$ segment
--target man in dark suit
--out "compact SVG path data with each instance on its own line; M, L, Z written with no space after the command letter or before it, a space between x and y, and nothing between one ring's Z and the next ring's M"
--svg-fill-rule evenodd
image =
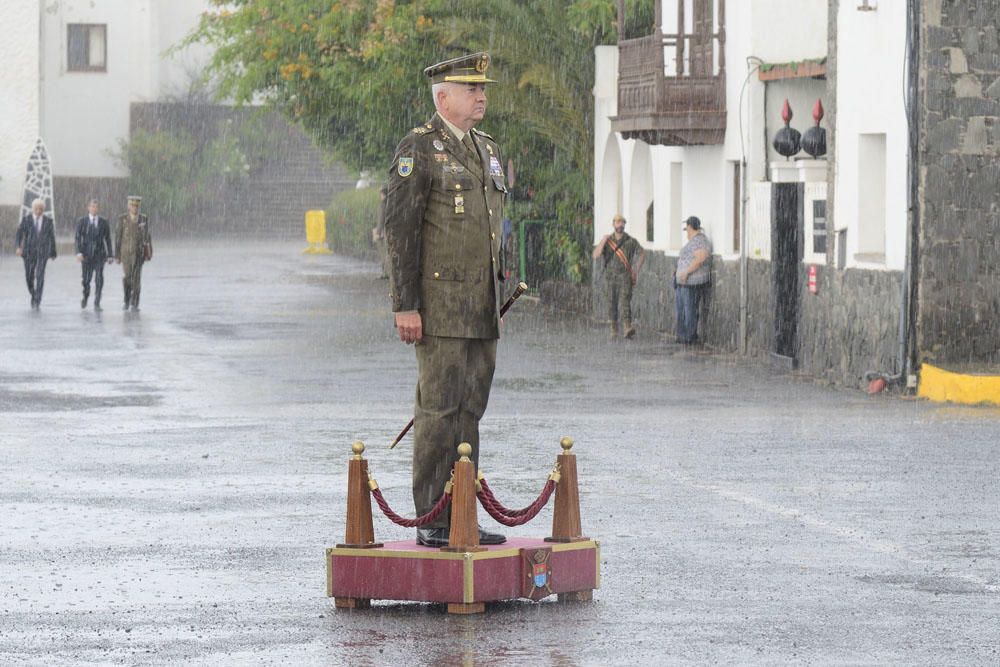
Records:
M81 301L81 308L86 308L90 292L90 284L93 276L95 285L94 306L95 310L101 310L100 303L103 286L103 271L105 262L113 262L113 252L109 221L98 215L99 205L96 199L91 199L88 205L88 215L77 220L75 239L77 259L82 265L83 297Z
M16 235L16 255L23 258L27 285L31 296L31 305L34 310L39 308L43 290L45 270L47 261L56 258L56 249L53 219L44 213L45 205L43 200L35 199L32 203L32 211L21 220Z

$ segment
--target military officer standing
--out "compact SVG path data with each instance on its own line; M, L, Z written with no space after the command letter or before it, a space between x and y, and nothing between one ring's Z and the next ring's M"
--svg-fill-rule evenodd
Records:
M487 53L477 53L432 65L423 71L430 78L436 113L427 123L409 132L399 144L390 170L385 208L385 231L389 260L392 308L401 341L415 344L418 373L414 420L413 493L417 515L427 514L441 495L457 456L456 447L461 442L470 442L477 469L479 450L478 424L487 406L494 370L499 324L502 218L506 189L499 147L490 136L473 128L485 115L487 101L485 87L490 59ZM417 542L427 546L447 546L449 518L444 512L431 526L417 530ZM504 543L505 536L480 530L481 544Z
M122 310L138 311L141 286L141 276L143 264L152 257L152 245L147 216L139 212L142 197L128 196L128 212L119 216L115 236L115 255L123 269L124 304Z

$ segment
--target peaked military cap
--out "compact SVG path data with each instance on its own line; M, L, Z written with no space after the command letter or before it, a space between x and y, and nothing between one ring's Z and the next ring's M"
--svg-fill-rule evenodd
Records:
M496 81L485 76L491 62L489 54L485 52L479 52L444 61L425 68L423 72L434 84L444 82L469 83L492 83Z
M142 197L137 195L129 195L126 200L130 202L134 201L138 203L142 201Z

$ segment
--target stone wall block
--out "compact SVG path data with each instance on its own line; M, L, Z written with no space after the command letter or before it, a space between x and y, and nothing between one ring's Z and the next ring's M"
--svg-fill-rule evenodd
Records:
M924 34L925 43L925 48L932 51L957 45L959 41L958 37L955 31L951 27L928 26Z
M926 140L927 150L933 153L948 153L958 150L963 132L965 128L965 123L960 119L956 118L952 118L939 123L929 129Z
M973 74L966 74L958 77L954 84L955 96L960 98L967 97L977 98L983 96L982 85L978 77Z
M953 74L963 74L968 73L968 64L963 51L960 48L952 47L948 49L949 61L949 71ZM927 64L930 64L930 59Z
M985 89L984 93L985 97L995 100L1000 100L1000 75L993 80L993 82Z

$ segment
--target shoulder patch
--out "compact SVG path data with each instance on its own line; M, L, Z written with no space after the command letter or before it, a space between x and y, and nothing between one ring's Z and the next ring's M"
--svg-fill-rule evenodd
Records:
M425 126L420 126L413 128L411 132L414 134L421 135L426 134L432 131L432 128Z

